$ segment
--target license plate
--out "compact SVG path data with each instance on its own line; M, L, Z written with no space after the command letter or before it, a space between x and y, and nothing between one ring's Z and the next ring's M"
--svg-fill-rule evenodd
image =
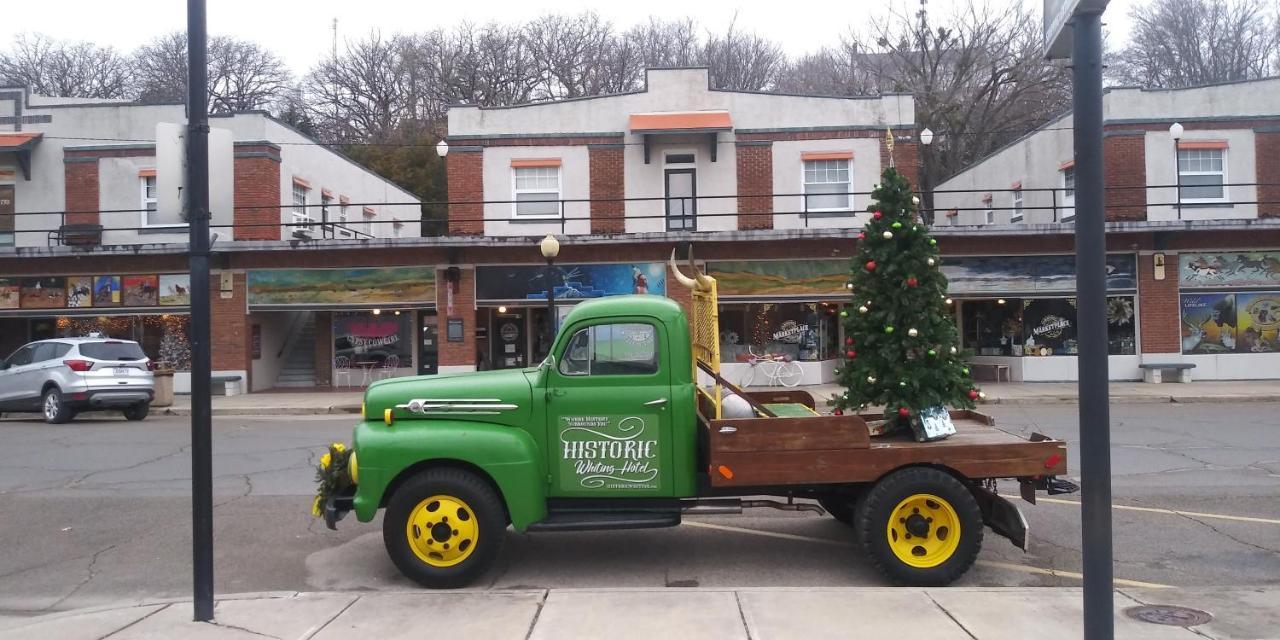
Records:
M117 367L113 370L115 375L125 376L132 375L134 369L127 367Z

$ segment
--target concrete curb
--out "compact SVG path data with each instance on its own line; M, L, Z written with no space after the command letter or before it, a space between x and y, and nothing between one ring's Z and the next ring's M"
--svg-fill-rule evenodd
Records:
M303 407L221 407L214 406L211 411L212 416L261 416L284 415L339 415L360 414L360 405L333 405L331 406ZM188 416L192 413L189 407L170 407L158 412L163 415L172 416Z

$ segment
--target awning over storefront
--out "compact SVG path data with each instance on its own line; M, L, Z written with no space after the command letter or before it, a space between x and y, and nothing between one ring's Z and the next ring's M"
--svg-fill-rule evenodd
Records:
M650 138L656 135L676 135L703 134L708 137L710 144L710 160L715 163L717 156L718 133L732 130L732 122L729 111L723 110L709 110L707 111L681 111L638 113L630 115L629 128L631 132L642 136L644 145L644 161L647 165L650 160Z
M10 133L0 133L0 153L11 153L15 154L19 167L22 172L24 180L30 181L30 152L40 141L43 134L35 132L12 132Z

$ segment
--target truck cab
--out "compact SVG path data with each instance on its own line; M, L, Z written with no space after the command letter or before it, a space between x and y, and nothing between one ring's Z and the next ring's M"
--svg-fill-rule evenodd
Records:
M367 523L383 508L384 541L391 559L404 574L430 588L465 586L483 574L499 555L508 525L520 533L678 526L683 515L740 513L743 508L764 507L829 513L852 527L876 566L897 584L946 585L967 570L979 551L984 523L1025 549L1027 528L1017 508L987 489L984 480L1015 477L1032 496L1065 468L1065 444L1041 436L1028 441L992 428L989 418L970 412L952 412L963 428L949 440L925 443L884 437L872 443L865 416L820 414L812 397L800 390L750 392L738 389L718 376L715 281L704 275L686 278L672 265L678 281L693 290L692 328L683 307L668 298L649 295L620 296L579 303L565 318L548 357L535 368L452 375L399 378L376 382L367 389L342 491L323 497L325 518L331 528L348 510ZM736 394L752 406L747 415L724 416L724 398Z

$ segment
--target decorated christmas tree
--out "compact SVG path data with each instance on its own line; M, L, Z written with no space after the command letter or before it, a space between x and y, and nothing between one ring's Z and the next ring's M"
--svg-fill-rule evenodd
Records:
M159 351L159 361L166 367L174 370L185 371L190 370L190 348L184 332L179 327L166 326L161 341Z
M859 250L851 265L850 289L854 300L841 314L845 327L844 360L837 370L839 381L848 391L831 401L838 413L883 405L888 428L912 426L919 437L921 411L944 407L971 408L981 394L972 381L957 344L957 331L946 292L948 283L940 270L941 259L937 242L917 218L916 198L906 178L891 166L872 192L871 218L859 236Z

